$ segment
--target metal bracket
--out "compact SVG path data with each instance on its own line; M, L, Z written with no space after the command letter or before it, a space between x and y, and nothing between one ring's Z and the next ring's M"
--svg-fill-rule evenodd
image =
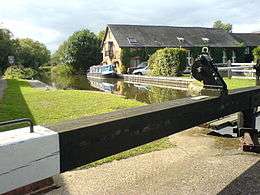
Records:
M258 139L258 131L256 129L248 128L240 128L239 130L240 134L242 134L243 135L242 140L242 147L243 151L250 152L260 153L260 145Z
M33 133L34 131L33 127L33 123L31 119L29 118L23 118L21 119L17 119L9 121L1 122L0 121L0 126L5 126L13 124L21 123L25 123L26 122L30 124L30 133Z

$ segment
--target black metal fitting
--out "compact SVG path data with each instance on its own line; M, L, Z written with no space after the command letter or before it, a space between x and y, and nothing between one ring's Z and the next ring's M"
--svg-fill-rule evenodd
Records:
M30 133L33 133L34 131L33 127L33 123L31 119L29 118L23 118L21 119L17 119L9 121L0 122L0 126L4 126L20 123L24 123L26 122L30 124Z
M220 90L222 92L219 94L223 95L227 95L228 93L227 86L225 82L219 73L217 67L214 66L212 58L211 58L207 52L202 52L202 53L195 61L191 69L192 75L196 80L201 81L202 81L204 85L204 89L216 90Z

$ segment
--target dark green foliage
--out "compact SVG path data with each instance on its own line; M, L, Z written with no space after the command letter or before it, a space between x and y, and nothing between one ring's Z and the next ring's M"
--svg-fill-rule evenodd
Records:
M4 74L4 77L7 79L30 79L34 78L37 74L37 71L31 68L25 68L21 66L11 66L7 68Z
M255 60L260 59L260 46L259 46L255 48L254 48L253 52L254 58Z
M52 61L58 64L68 64L72 66L78 72L85 72L90 66L95 65L100 63L102 58L101 54L100 41L97 36L93 33L86 29L73 33L67 40L62 44L54 55L53 54Z
M209 48L210 55L212 58L214 63L222 63L223 59L222 60L223 54L223 48Z
M15 56L15 47L17 43L17 41L13 39L12 38L12 33L7 29L0 28L0 72L4 72L4 71L8 66L9 65L8 60L8 56Z
M156 51L149 59L148 63L151 70L151 75L156 76L181 76L183 71L185 70L187 62L187 50L178 48L164 48L166 49L161 49Z
M37 69L39 67L44 64L49 62L50 58L50 52L46 47L45 45L37 41L32 40L32 39L27 38L25 39L20 39L18 40L18 44L16 49L17 57L17 63L22 65L25 67L29 67Z
M242 47L234 48L234 49L236 56L236 62L241 62L241 63L245 62L245 57L246 59L245 52L245 47L240 46Z
M54 66L51 70L51 73L55 75L72 75L74 72L74 70L72 66L70 65L56 65L58 66Z

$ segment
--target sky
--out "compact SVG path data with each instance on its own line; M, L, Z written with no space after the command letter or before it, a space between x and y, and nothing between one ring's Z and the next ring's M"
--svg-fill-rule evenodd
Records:
M28 37L43 43L53 52L57 49L60 44L65 40L74 32L81 29L86 28L96 33L105 28L107 24L129 24L187 26L193 26L212 27L214 21L219 20L233 24L233 32L251 32L260 31L260 16L259 12L260 4L260 0L159 0L102 0L0 0L0 25L5 27L11 30L16 38L24 38Z

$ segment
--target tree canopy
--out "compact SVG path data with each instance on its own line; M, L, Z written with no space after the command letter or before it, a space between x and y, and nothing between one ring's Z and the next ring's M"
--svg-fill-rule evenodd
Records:
M15 50L16 40L12 39L12 33L7 29L1 28L0 26L0 71L3 71L8 65L8 56L14 56L15 54Z
M104 38L106 30L102 30L100 31L99 31L97 35L98 39L102 42Z
M18 63L24 66L24 67L28 67L37 68L42 65L49 62L50 58L50 52L43 43L38 42L28 38L24 39L19 39L18 41L18 45L16 51L17 53Z
M101 60L101 54L100 41L98 37L92 32L86 29L84 29L73 33L58 49L55 53L52 58L56 63L60 63L67 64L73 66L76 71L80 72L84 72L91 66L97 64L99 64Z
M213 27L214 28L222 29L228 32L232 32L232 24L228 23L225 23L220 20L218 20L214 22Z

